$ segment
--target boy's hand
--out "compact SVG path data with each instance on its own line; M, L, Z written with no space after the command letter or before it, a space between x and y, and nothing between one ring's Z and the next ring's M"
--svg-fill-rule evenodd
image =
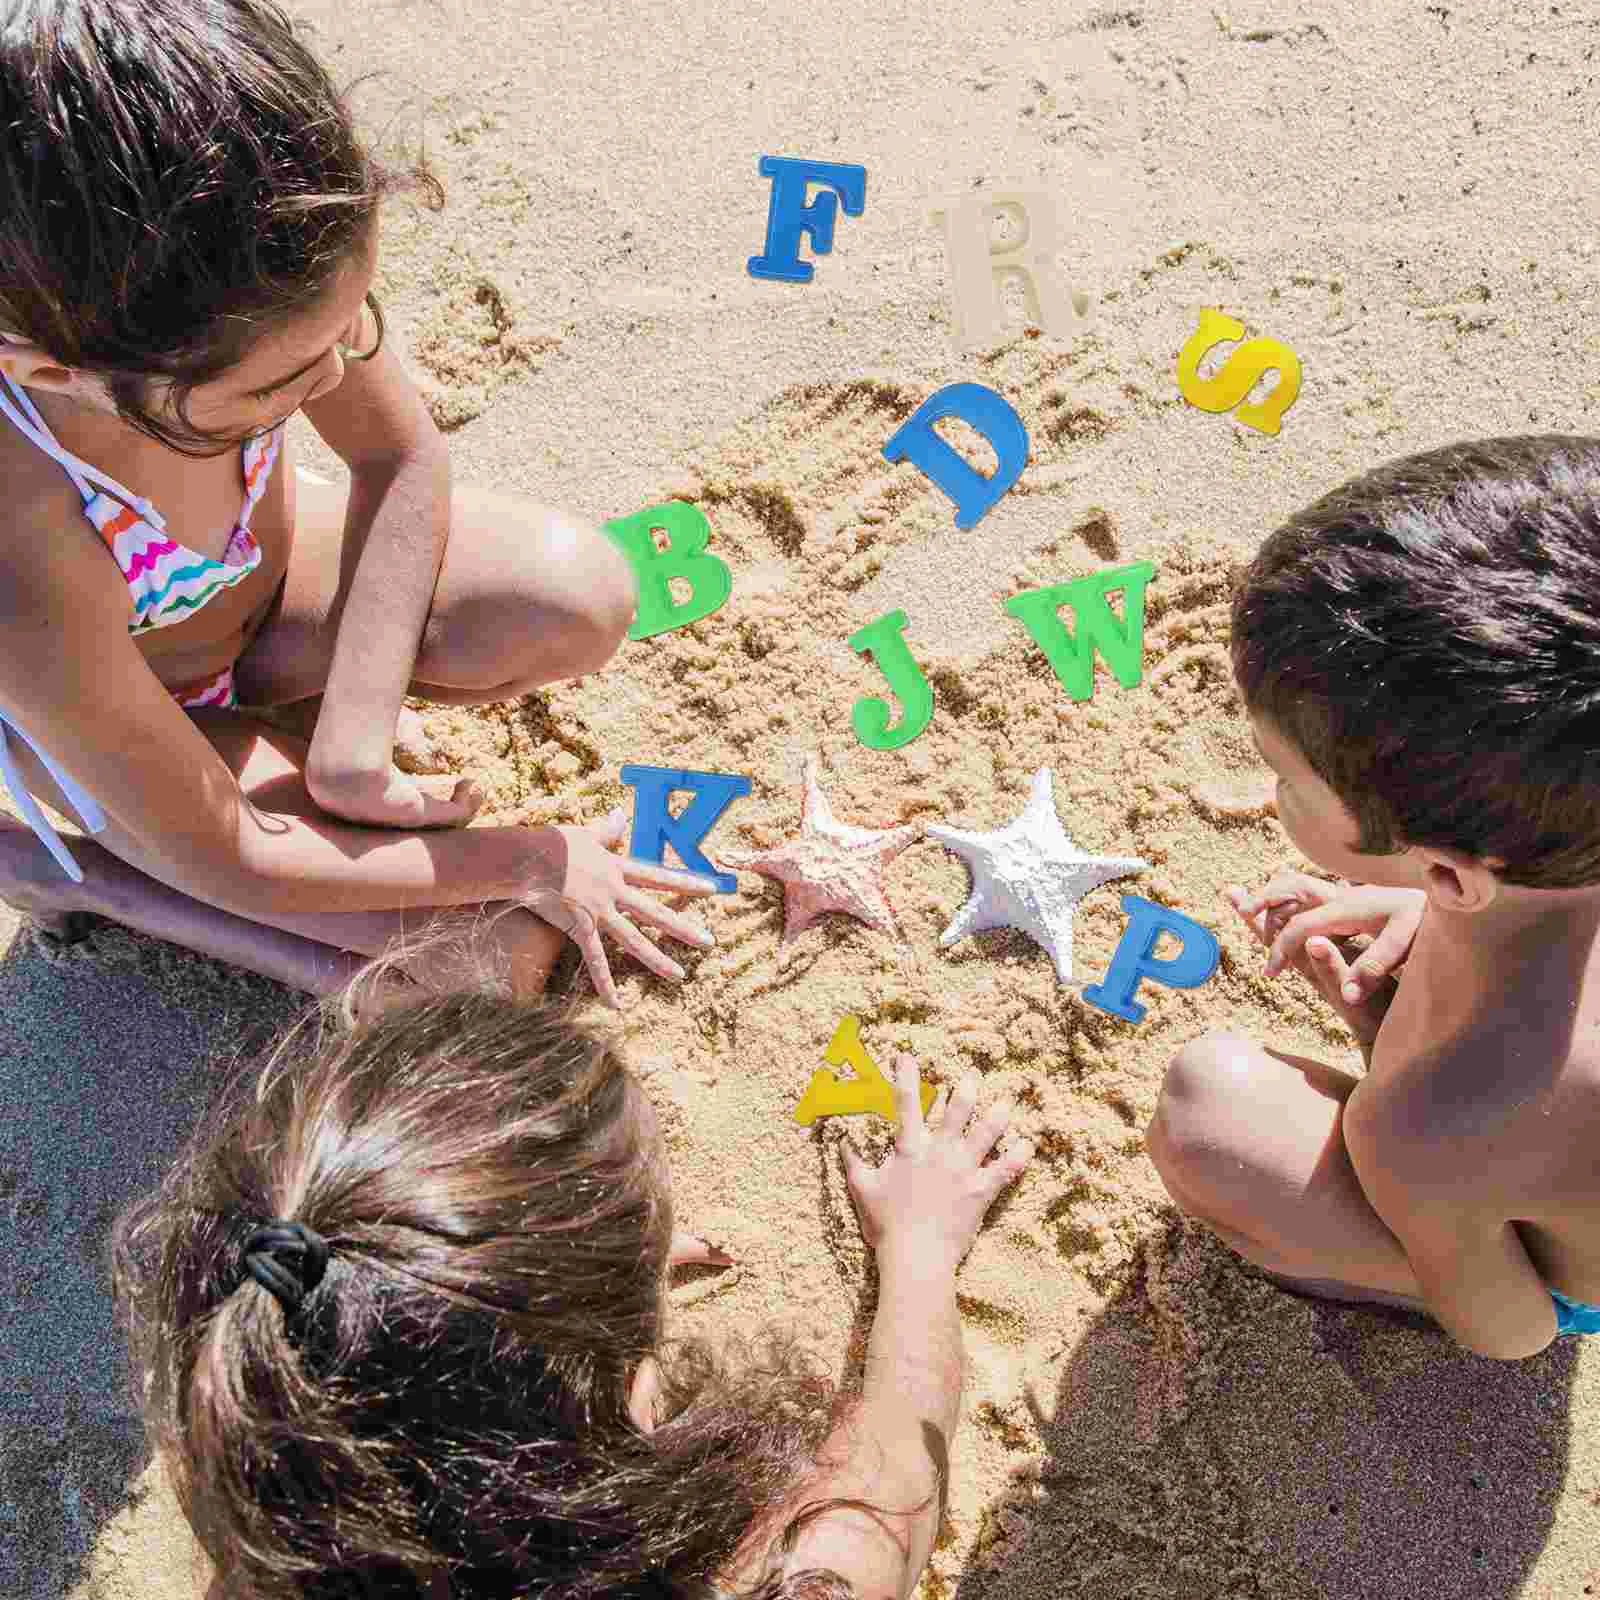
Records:
M1229 900L1268 951L1265 972L1270 978L1290 965L1308 979L1363 1043L1372 1042L1393 997L1396 970L1406 959L1427 903L1424 891L1365 885L1339 885L1288 871L1278 873L1254 896L1237 887L1226 891ZM1360 952L1349 940L1356 935L1371 935L1371 943Z
M953 1092L943 1091L944 1113L940 1126L931 1130L924 1121L916 1064L904 1055L888 1065L886 1072L893 1086L898 1122L895 1151L881 1167L871 1168L847 1139L843 1151L847 1181L867 1243L877 1252L881 1264L902 1263L921 1279L954 1272L971 1245L995 1196L1019 1175L1034 1153L1030 1142L1020 1141L988 1166L982 1164L1006 1130L1014 1107L1004 1099L966 1129L977 1100L978 1076L969 1072Z

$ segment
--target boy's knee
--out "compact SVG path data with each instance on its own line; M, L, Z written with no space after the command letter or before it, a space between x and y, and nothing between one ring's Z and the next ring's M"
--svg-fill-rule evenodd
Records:
M1188 1211L1196 1208L1189 1202L1227 1162L1227 1131L1236 1121L1240 1106L1248 1102L1252 1076L1252 1042L1242 1035L1218 1030L1185 1043L1168 1065L1154 1116L1146 1132L1146 1149L1167 1187Z

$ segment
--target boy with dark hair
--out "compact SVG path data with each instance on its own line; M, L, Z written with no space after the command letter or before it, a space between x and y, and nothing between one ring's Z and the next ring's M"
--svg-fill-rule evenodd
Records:
M1468 442L1390 462L1318 500L1269 536L1233 599L1233 668L1262 758L1277 776L1278 818L1304 855L1351 887L1284 872L1255 895L1229 895L1268 952L1268 976L1293 964L1352 1027L1369 1069L1363 1078L1226 1032L1195 1039L1171 1061L1147 1145L1173 1199L1288 1286L1332 1298L1388 1301L1427 1310L1464 1346L1507 1360L1535 1354L1560 1333L1600 1331L1600 625L1600 439L1546 435ZM1357 963L1342 935L1379 934Z

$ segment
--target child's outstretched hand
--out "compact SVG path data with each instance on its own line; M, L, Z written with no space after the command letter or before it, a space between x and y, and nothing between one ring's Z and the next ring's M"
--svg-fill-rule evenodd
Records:
M947 1271L952 1275L974 1240L991 1203L1030 1161L1034 1147L1025 1140L1013 1145L987 1166L983 1163L1005 1131L1015 1107L1004 1099L967 1127L977 1102L978 1076L972 1072L952 1092L943 1090L944 1113L939 1127L930 1129L923 1117L916 1064L903 1055L885 1069L893 1087L898 1124L895 1151L881 1167L870 1167L848 1139L843 1148L847 1181L866 1240L884 1263L891 1260L906 1264L922 1279Z
M1427 903L1424 891L1380 886L1336 884L1284 868L1254 895L1236 886L1226 891L1228 900L1268 951L1264 973L1271 978L1289 965L1309 979L1364 1044L1373 1040L1393 998L1396 969L1406 960ZM1371 935L1371 943L1359 955L1349 940L1356 935Z
M627 829L626 807L619 807L599 822L581 826L556 826L542 831L557 838L551 866L560 886L546 886L524 895L521 903L538 917L570 936L577 945L598 993L607 1006L621 1008L601 937L602 929L655 974L681 982L684 970L655 946L629 919L629 915L683 942L705 949L716 942L710 932L690 919L663 906L640 890L648 888L666 893L701 896L715 892L715 883L702 875L618 856L611 847L620 843Z

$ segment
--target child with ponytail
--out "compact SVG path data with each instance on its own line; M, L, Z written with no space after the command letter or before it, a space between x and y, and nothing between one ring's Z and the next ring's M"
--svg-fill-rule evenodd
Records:
M184 1508L229 1600L343 1600L360 1596L515 1600L737 1595L773 1600L876 1600L910 1593L936 1536L963 1367L954 1273L992 1201L1032 1154L1020 1144L984 1164L1011 1116L1005 1103L974 1119L976 1077L955 1088L936 1127L925 1125L911 1063L893 1069L900 1128L894 1153L875 1169L845 1146L847 1180L878 1267L879 1295L860 1395L847 1400L779 1331L736 1355L670 1333L665 1287L671 1265L716 1254L675 1227L662 1142L648 1097L614 1049L565 1010L516 1002L486 984L477 991L359 1008L363 1020L294 1034L220 1105L159 1190L120 1219L115 1234L116 1288L131 1325L141 1399Z

